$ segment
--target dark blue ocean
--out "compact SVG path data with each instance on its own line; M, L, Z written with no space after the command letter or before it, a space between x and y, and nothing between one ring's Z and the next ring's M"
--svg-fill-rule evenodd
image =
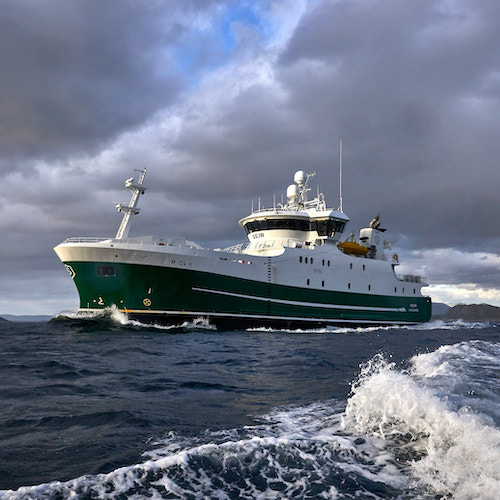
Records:
M5 499L127 499L254 499L326 498L335 499L497 499L500 489L500 324L435 321L426 325L403 328L328 329L305 331L217 331L202 323L169 328L147 327L113 312L101 317L58 317L43 323L0 323L0 498Z

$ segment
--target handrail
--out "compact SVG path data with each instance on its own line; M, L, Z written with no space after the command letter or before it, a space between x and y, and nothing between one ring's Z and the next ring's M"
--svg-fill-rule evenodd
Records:
M110 240L114 238L96 237L88 237L84 236L86 237L71 237L66 239L63 243L95 243Z
M412 283L418 283L426 285L427 283L427 278L425 277L420 276L416 275L411 275L407 274L405 275L397 275L398 280L400 281Z

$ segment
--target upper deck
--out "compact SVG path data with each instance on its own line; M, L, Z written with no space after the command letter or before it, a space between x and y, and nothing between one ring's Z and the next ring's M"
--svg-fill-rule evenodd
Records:
M308 186L308 181L314 174L306 174L302 171L297 171L294 177L295 184L290 185L287 190L287 203L281 203L271 208L252 210L251 214L239 221L239 225L244 227L250 242L248 251L257 251L269 248L271 241L273 247L308 245L310 246L322 244L326 240L339 241L349 220L347 216L340 210L329 209L326 204L323 193L319 193L315 198L309 200L307 195L310 190Z

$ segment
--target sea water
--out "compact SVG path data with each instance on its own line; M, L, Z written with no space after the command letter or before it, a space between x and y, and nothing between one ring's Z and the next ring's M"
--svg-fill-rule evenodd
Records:
M101 316L59 316L46 323L0 323L0 499L87 498L271 499L290 498L497 499L500 489L500 324L437 321L413 327L278 331L266 329L243 331L218 331L201 321L172 328L144 326L112 310Z

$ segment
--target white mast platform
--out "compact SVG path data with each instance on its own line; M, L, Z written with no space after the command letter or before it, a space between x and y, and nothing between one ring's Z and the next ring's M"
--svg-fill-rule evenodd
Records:
M129 205L126 205L122 203L117 203L116 207L119 212L123 212L123 218L117 233L116 235L116 239L120 239L127 238L129 233L131 215L139 214L140 210L137 206L140 195L144 193L147 188L142 186L146 173L146 168L142 170L135 169L133 170L140 173L137 185L133 185L133 176L125 181L125 186L132 191L132 196Z

